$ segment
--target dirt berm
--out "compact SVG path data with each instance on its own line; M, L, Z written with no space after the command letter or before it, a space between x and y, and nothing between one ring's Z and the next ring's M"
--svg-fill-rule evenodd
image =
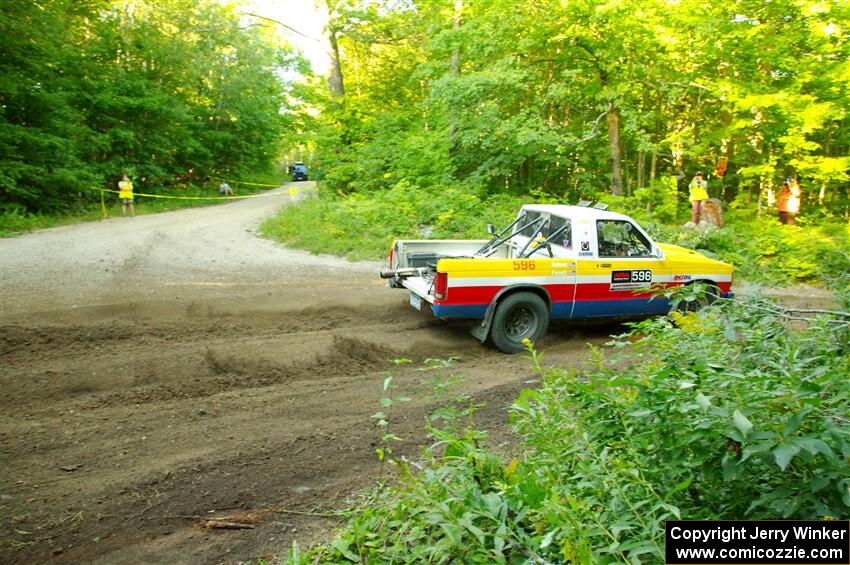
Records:
M477 415L496 443L510 440L505 408L533 375L527 360L478 345L463 325L441 323L410 309L404 292L386 289L377 277L379 263L357 263L290 250L255 236L258 222L289 201L287 186L265 196L218 206L69 226L0 241L1 309L0 360L0 563L237 563L284 555L293 538L309 541L324 538L339 521L316 515L345 507L352 495L374 483L379 468L375 452L379 433L369 416L379 409L382 382L389 371L411 402L400 405L392 423L403 440L395 454L416 457L425 440L424 419L435 407L423 382L429 375L417 369L425 358L459 358L452 372L464 376L464 389L485 406ZM587 341L602 344L613 327L555 330L543 344L549 362L570 365L582 358ZM228 530L202 528L205 518L251 523L254 529ZM395 367L392 359L411 357L413 364ZM308 193L312 183L298 183L299 198Z

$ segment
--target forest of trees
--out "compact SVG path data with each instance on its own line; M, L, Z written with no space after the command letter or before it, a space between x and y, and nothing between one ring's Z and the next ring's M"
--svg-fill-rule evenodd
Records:
M211 0L43 0L3 3L0 13L0 209L58 213L85 204L125 172L151 192L200 182L213 174L249 178L272 169L279 157L299 143L332 193L348 194L395 188L490 195L504 193L574 201L606 194L636 196L655 207L667 198L661 176L673 174L687 180L698 169L708 173L711 194L737 206L768 207L782 179L797 175L804 192L804 209L847 214L850 161L850 5L836 0L736 0L722 3L699 0L540 0L317 0L316 7L329 13L326 38L332 61L329 78L313 76L284 38L300 23L252 17L248 3Z
M63 212L91 203L100 188L112 187L123 172L131 175L142 190L155 191L202 181L209 174L252 176L273 166L277 158L281 132L287 128L286 107L287 85L281 80L283 70L298 68L299 60L282 40L277 26L268 25L216 0L43 0L3 2L0 12L0 212L18 209L42 212Z
M850 161L850 7L846 2L805 0L736 0L722 3L699 0L587 0L523 2L512 0L401 0L397 1L327 0L333 69L327 86L316 83L313 103L322 108L320 123L304 125L317 133L318 161L331 187L342 193L392 187L403 181L418 189L454 185L488 193L543 194L572 201L605 193L652 197L658 178L667 173L690 177L698 169L709 174L712 195L740 205L766 206L785 177L797 175L804 190L804 206L847 213Z

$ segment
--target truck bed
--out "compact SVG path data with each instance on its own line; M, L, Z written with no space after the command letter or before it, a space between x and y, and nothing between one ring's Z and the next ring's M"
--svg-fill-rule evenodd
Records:
M489 240L397 240L395 249L394 267L398 268L435 266L438 259L448 257L472 257ZM507 258L510 250L510 245L501 245L490 258Z

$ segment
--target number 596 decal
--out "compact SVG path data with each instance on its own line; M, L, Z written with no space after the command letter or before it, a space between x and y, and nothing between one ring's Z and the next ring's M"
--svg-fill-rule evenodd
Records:
M611 276L611 281L610 290L627 290L639 288L650 287L652 280L652 271L648 269L640 270L613 270Z
M535 262L527 260L519 260L517 261L513 261L513 270L535 270L536 266Z

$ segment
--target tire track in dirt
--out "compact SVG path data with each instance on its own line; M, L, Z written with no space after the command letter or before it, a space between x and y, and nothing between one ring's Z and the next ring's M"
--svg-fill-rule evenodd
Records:
M424 419L436 406L421 383L427 375L418 370L425 357L460 357L453 372L466 376L465 390L488 407L478 413L480 423L501 438L507 437L505 408L533 375L522 357L509 357L477 344L463 326L439 323L406 310L396 294L389 293L383 313L365 321L364 309L312 306L298 312L229 314L210 318L216 330L192 317L147 322L144 326L93 319L90 325L49 326L21 323L2 328L3 362L10 360L0 401L4 409L0 454L12 463L0 477L0 491L11 497L2 504L6 517L0 520L0 560L11 562L40 561L61 547L60 561L174 562L175 551L187 562L234 562L248 555L271 555L283 551L295 537L311 539L323 535L329 519L279 513L275 509L341 508L356 490L369 485L378 472L374 451L379 434L369 416L378 409L382 381L391 370L403 393L415 399L399 411L394 426L405 441L396 452L415 458L425 438ZM219 533L197 528L198 520L171 516L208 516L210 510L256 512L263 516L254 531ZM583 344L553 339L552 354L582 357ZM29 377L34 371L50 376L56 386ZM415 364L394 368L392 358L411 358ZM190 308L195 312L208 312L209 303ZM64 369L49 373L60 362Z
M394 319L392 310L371 320L364 319L366 312L352 308L333 308L332 313L311 307L302 311L256 316L216 315L213 325L209 320L152 324L30 327L18 325L0 328L0 361L7 367L25 368L29 374L26 381L0 377L0 406L14 406L19 413L51 412L55 401L65 398L86 397L77 404L78 409L134 403L139 404L171 398L196 398L235 389L259 387L314 378L316 374L332 373L350 375L371 367L387 367L394 356L417 357L418 353L410 349L399 351L348 336L376 329ZM414 330L431 324L415 319L393 324L396 333ZM138 366L128 377L125 358L133 358ZM284 347L293 355L268 355L268 351ZM116 375L108 387L98 372ZM92 362L95 356L105 357L104 363ZM39 387L40 395L32 395L32 386ZM317 344L323 353L310 352ZM121 354L113 357L110 352L120 350ZM178 373L182 375L178 380L171 377Z

